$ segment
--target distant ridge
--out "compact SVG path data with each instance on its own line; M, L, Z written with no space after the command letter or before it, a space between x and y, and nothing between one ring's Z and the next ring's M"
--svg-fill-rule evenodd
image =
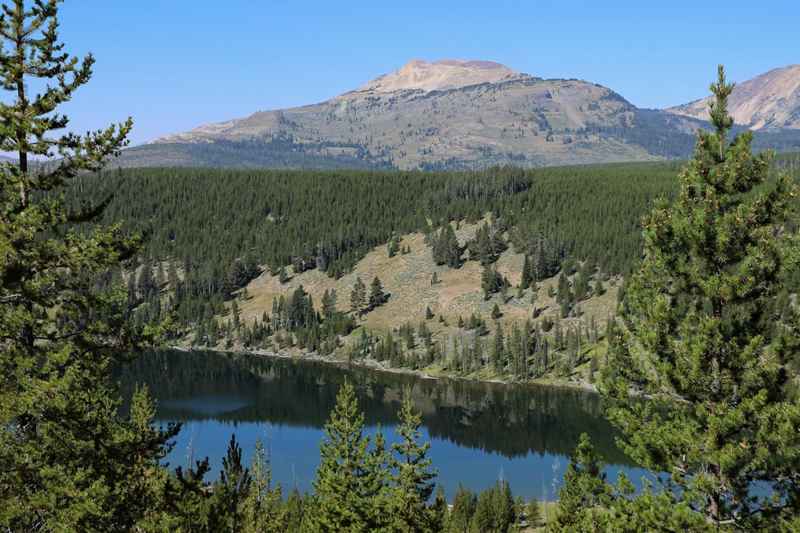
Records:
M729 100L729 110L736 123L754 130L786 128L800 129L800 63L771 70L752 79L736 84ZM709 97L667 109L671 113L698 118L704 120L708 119Z
M687 157L693 148L696 130L707 126L698 110L698 118L688 110L650 110L637 108L612 89L578 79L543 79L522 73L495 61L448 59L433 61L414 59L394 71L371 80L359 88L320 103L281 110L260 111L243 118L199 126L192 130L163 137L146 145L126 150L116 164L123 166L205 166L333 168L468 169L497 165L535 166L653 160ZM761 146L800 150L800 130L774 127L757 139Z

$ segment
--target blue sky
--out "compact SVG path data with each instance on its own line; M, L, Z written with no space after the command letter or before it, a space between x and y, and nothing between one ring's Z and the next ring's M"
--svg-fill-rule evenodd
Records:
M136 123L132 139L136 144L167 133L183 131L199 124L244 116L256 111L318 102L358 86L375 76L398 68L411 58L431 60L444 58L489 59L537 76L579 78L609 86L640 107L665 107L704 96L717 63L725 63L733 80L744 80L775 67L800 62L800 1L737 2L683 1L590 2L520 1L354 1L224 0L67 0L62 6L62 36L69 50L80 55L92 50L97 59L94 78L65 109L73 117L73 129L83 132L132 115Z

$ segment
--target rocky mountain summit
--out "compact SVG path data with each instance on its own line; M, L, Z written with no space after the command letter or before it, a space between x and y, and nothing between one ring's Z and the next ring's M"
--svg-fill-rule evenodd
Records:
M243 118L203 126L125 151L120 163L125 166L237 166L324 168L336 167L422 169L469 169L501 164L528 166L651 160L685 157L692 151L695 130L706 125L699 113L697 118L686 112L639 109L609 88L583 80L539 78L491 61L445 59L432 62L413 60L393 72L378 77L359 88L317 104L279 110L260 111ZM800 131L787 142L800 148Z
M729 99L729 109L736 123L754 130L789 128L800 129L800 63L772 70L736 85ZM708 106L711 96L686 104L670 108L667 111L704 120L708 119Z

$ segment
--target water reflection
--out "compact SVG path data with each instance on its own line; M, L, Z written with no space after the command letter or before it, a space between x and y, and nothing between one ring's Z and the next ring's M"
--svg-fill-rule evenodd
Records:
M429 380L402 374L396 374L310 362L204 352L161 351L141 356L118 373L124 396L129 398L133 383L147 383L158 404L159 421L182 421L185 425L171 461L180 463L189 443L199 451L212 450L221 456L231 431L236 431L245 447L258 436L271 440L274 460L292 464L291 473L283 476L287 479L306 487L315 467L321 430L335 401L337 389L347 378L356 388L369 427L394 427L403 388L411 388L416 406L422 413L427 436L435 442L431 453L443 474L452 468L454 478L447 488L453 491L456 479L477 487L490 485L499 476L514 477L506 469L516 470L523 463L526 468L544 470L526 480L528 495L552 497L551 478L559 478L581 432L588 432L603 459L613 466L610 470L629 469L631 462L616 448L612 429L602 415L598 396L585 391L548 387L480 383L457 380ZM468 472L463 469L465 462L471 466Z

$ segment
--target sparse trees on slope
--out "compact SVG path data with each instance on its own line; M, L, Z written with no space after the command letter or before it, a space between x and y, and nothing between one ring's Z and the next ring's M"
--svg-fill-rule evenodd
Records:
M781 318L771 314L785 267L799 258L796 240L784 224L796 189L786 176L768 183L769 154L751 155L752 134L746 132L727 142L732 120L727 111L727 101L733 86L727 83L721 66L717 82L711 86L715 99L710 109L714 132L700 131L694 157L680 175L680 192L675 204L660 203L644 222L645 255L642 264L627 284L623 305L624 328L614 328L605 393L614 403L609 414L622 433L625 449L631 458L653 471L669 473L678 500L716 527L749 530L796 516L800 503L797 474L800 469L800 402L786 391L786 362L798 355L798 324L796 310ZM630 389L649 394L650 401L630 401ZM765 494L754 494L751 487L758 482L767 488Z

